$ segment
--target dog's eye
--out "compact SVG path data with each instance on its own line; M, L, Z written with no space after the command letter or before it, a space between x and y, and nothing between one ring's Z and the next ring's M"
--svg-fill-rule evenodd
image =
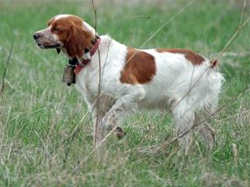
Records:
M58 27L54 27L51 29L53 33L53 31L60 31L60 28Z

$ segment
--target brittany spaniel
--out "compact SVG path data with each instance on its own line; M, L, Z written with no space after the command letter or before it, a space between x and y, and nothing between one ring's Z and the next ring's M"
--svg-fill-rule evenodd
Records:
M99 36L93 28L79 17L72 15L58 15L49 20L48 27L35 33L33 37L39 47L43 49L56 49L58 53L62 51L69 57L69 64L74 68L75 83L77 88L84 97L87 103L89 111L93 114L93 127L96 147L100 146L106 134L112 130L118 137L122 137L126 134L120 127L120 123L123 117L135 112L140 109L162 109L166 111L170 111L176 122L177 135L180 135L179 142L181 148L186 154L190 147L192 140L193 132L188 130L193 128L196 123L196 129L205 141L205 144L212 148L214 140L214 131L205 123L206 119L215 111L218 103L218 98L221 88L223 77L217 70L216 65L217 61L210 61L203 56L190 50L182 49L138 49L129 47L116 41L107 35Z

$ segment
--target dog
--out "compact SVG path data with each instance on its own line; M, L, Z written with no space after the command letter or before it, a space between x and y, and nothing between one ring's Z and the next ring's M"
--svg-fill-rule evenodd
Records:
M214 130L205 122L208 117L215 112L218 105L218 99L224 79L222 74L218 71L217 64L217 60L211 61L200 54L190 50L174 48L168 49L138 49L127 46L118 42L107 35L99 36L94 28L77 16L73 15L61 14L63 15L57 15L49 20L47 28L34 33L33 37L37 45L43 49L56 49L58 53L62 52L66 54L69 59L69 64L73 66L76 87L85 99L93 118L93 129L96 148L101 145L106 134L112 130L118 137L122 138L126 134L120 126L122 119L126 116L142 109L149 109L170 111L174 118L176 123L176 130L179 137L179 144L181 149L188 153L192 142L193 133L191 130L195 124L199 124L196 129L204 140L206 145L212 148L214 141Z

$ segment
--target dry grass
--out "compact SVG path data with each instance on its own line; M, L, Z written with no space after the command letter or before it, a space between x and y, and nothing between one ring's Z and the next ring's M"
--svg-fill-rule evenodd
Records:
M46 21L55 14L62 13L70 13L79 15L92 24L95 23L92 5L89 1L41 1L17 0L13 1L1 0L0 4L1 8L0 17L0 73L2 77L13 39L15 36L15 43L5 80L5 88L0 98L0 186L160 186L248 186L250 181L249 158L250 125L249 64L249 32L250 26L248 22L227 47L225 53L220 58L220 69L225 76L226 81L223 87L220 103L221 109L209 122L217 132L216 146L209 154L201 143L199 137L195 139L191 154L185 157L177 157L178 144L174 141L163 149L159 149L169 140L175 137L175 124L168 115L143 113L127 119L123 122L128 136L121 141L117 141L112 135L107 138L107 152L93 152L92 141L89 137L92 125L83 100L73 87L66 87L61 81L63 67L68 62L64 56L57 56L55 51L43 51L36 49L32 37L33 32L44 27ZM193 1L178 0L173 2L169 0L163 1L113 1L95 1L97 12L97 27L99 33L108 33L113 37L130 46L158 47L176 47L193 49L208 56L219 53L232 37L239 25L240 20L245 21L249 18L249 10L242 11L243 1L236 6L234 0L226 1L197 0L180 14L174 17L182 8ZM171 22L164 27L161 27L172 18ZM147 40L155 33L153 39ZM30 11L23 11L28 7Z

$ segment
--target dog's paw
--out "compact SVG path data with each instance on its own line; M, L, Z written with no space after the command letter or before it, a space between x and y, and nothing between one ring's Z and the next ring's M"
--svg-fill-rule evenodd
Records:
M124 137L125 135L126 137L126 131L125 133L121 127L116 127L115 131L114 129L114 135L115 133L116 137L120 139Z

